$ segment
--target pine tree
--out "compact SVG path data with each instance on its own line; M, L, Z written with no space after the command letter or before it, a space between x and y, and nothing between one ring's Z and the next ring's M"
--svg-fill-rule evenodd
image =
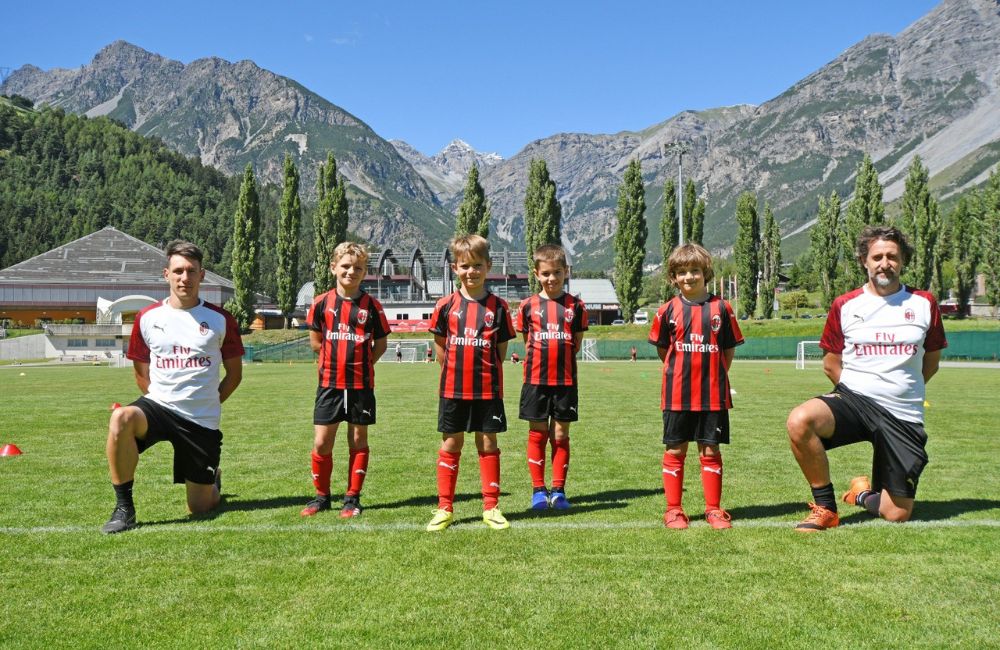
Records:
M234 295L227 307L233 315L242 331L248 330L255 316L254 307L255 298L254 291L258 276L260 244L260 222L259 203L255 179L252 165L248 163L244 171L237 209L234 216L231 273L235 288Z
M295 307L299 280L298 270L299 258L299 242L301 218L301 208L299 194L299 175L290 155L286 154L284 161L284 183L277 237L277 298L278 306L286 320L286 329L291 327L292 313Z
M704 234L704 224L706 208L706 203L704 199L698 199L696 206L692 214L691 224L691 236L689 241L700 245L703 244Z
M823 307L828 310L837 294L837 274L840 257L840 249L839 245L841 200L834 190L827 201L820 197L817 218L810 235L811 240L810 249L816 274L819 279L823 297Z
M556 184L550 177L544 160L532 160L529 172L529 182L525 197L524 206L525 241L530 267L532 254L540 246L547 244L561 244L561 206L556 197ZM532 292L537 292L540 288L533 273L529 273L529 282Z
M693 229L694 215L697 203L697 197L695 185L693 180L689 178L685 184L683 198L683 216L684 238L685 243L693 242L692 235Z
M919 156L915 156L909 168L902 200L902 229L908 236L914 252L903 278L906 284L919 289L940 289L931 285L935 282L935 266L941 222L937 202L930 194L928 185L929 173Z
M947 232L950 245L950 257L955 273L954 287L959 308L958 315L961 319L969 314L969 301L974 296L977 272L982 254L978 219L970 207L970 199L962 196L949 216ZM979 203L975 196L971 201L974 205Z
M469 171L462 201L457 212L455 236L460 236L468 234L477 234L485 238L488 237L491 217L490 208L486 199L484 191L479 181L479 172L477 167L474 163Z
M990 174L989 181L982 195L981 210L982 227L980 240L982 245L986 298L992 309L994 318L1000 305L1000 170L996 170Z
M751 192L745 192L739 197L736 211L737 233L733 254L737 269L738 293L738 310L740 315L753 316L756 310L758 273L760 268L759 250L760 246L760 227L757 209L757 197Z
M663 193L663 211L660 224L663 281L660 299L665 301L674 295L674 288L669 279L668 259L674 248L678 245L679 239L676 205L676 187L674 182L671 178L664 184Z
M629 164L619 189L616 214L617 218L617 228L614 240L615 254L615 267L614 276L616 292L624 319L631 320L637 307L642 285L642 273L647 235L644 188L639 160L633 160Z
M848 205L843 223L841 258L843 262L838 283L839 290L843 291L862 286L867 280L866 274L855 258L855 250L857 239L864 227L870 225L881 225L885 223L885 209L883 201L883 189L878 179L878 174L867 152L857 167L854 195Z
M781 265L781 238L779 229L769 204L765 203L765 214L761 245L761 311L764 318L772 318L775 293L777 287Z

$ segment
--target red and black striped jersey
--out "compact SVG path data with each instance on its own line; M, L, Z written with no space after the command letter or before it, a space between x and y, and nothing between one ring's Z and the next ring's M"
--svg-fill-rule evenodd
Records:
M527 333L526 350L524 365L524 383L535 385L560 386L575 386L577 377L576 351L574 343L574 334L588 330L588 315L583 301L567 293L556 299L550 299L539 294L534 295L520 304L517 316L517 331Z
M732 408L730 388L722 352L742 344L744 340L737 321L729 303L717 296L711 295L703 303L693 303L680 296L675 297L660 307L651 326L649 342L666 350L661 396L661 409L675 411L718 411Z
M374 341L389 335L390 328L380 302L363 291L355 300L342 297L334 289L315 298L307 315L307 321L311 330L322 333L323 339L319 354L319 385L324 388L347 389L374 388L374 370L372 347Z
M498 346L516 336L507 302L491 293L479 300L469 300L459 290L437 301L431 321L430 330L434 335L444 337L445 358L440 379L440 397L452 399L494 399L503 397L502 360Z

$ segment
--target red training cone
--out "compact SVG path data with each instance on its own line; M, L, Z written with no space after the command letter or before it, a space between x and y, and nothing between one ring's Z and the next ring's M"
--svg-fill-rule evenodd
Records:
M15 444L9 443L0 448L0 457L13 456L21 455L22 452Z
M121 404L117 402L114 403L110 405L110 411L113 411L119 408L121 408Z

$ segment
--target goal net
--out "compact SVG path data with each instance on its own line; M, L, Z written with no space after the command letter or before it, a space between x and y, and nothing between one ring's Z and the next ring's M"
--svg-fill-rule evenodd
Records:
M820 341L800 341L797 345L796 358L795 365L796 369L804 369L808 363L817 363L822 361L823 351L819 346Z
M585 339L582 341L581 360L595 362L600 360L598 353L597 340L595 339Z
M398 341L394 343L390 343L386 352L380 360L383 361L412 363L425 362L427 358L427 353L431 348L432 341L421 339L407 339ZM399 355L398 360L396 352L398 344Z

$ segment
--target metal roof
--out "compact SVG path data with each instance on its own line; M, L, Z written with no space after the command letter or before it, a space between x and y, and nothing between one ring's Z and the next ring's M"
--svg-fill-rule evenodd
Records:
M602 304L618 304L619 301L614 288L610 280L604 279L581 279L571 278L569 281L569 292L582 300L589 306L594 306Z
M103 229L11 266L0 270L0 284L76 284L97 285L140 284L149 283L162 284L166 258L163 251L108 225ZM231 281L211 271L207 271L202 286L235 287Z

